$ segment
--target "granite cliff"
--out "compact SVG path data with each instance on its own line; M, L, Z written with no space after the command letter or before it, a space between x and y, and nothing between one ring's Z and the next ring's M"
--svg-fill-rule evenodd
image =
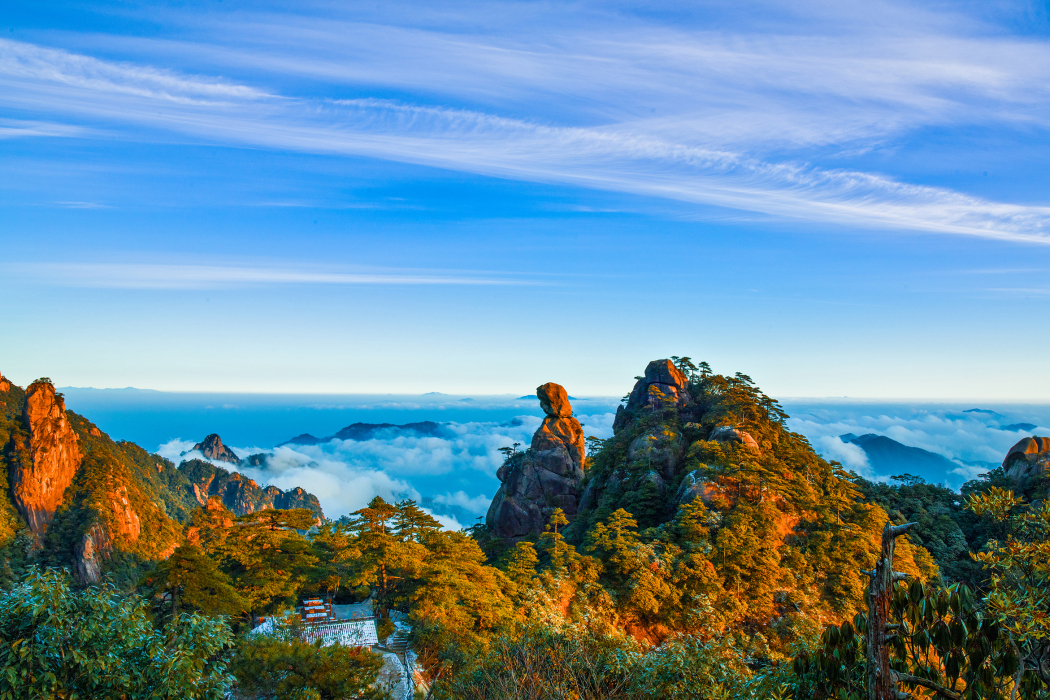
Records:
M27 387L22 413L23 423L29 439L23 457L11 471L11 493L17 509L27 523L38 546L61 501L66 489L71 484L82 459L77 436L67 420L63 398L55 392L53 385L46 381L38 381Z
M324 516L317 497L297 487L286 492L274 486L261 487L253 480L237 472L231 472L203 460L194 459L182 462L177 468L187 481L188 491L197 504L203 507L213 498L218 498L227 509L238 516L266 509L284 509L305 508L314 512L319 519Z
M194 445L191 451L198 451L202 453L204 457L210 460L226 462L236 465L240 465L242 460L229 448L223 444L221 437L217 434L210 434L201 442Z

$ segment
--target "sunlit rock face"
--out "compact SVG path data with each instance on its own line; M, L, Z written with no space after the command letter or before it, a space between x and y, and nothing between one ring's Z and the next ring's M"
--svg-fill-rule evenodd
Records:
M237 472L230 472L203 460L194 459L181 462L178 469L187 480L191 495L203 507L213 498L218 498L227 509L239 516L267 509L283 509L306 508L313 511L319 519L324 515L317 497L298 487L285 491L271 485L263 488L254 480Z
M63 398L55 392L53 385L45 381L28 386L22 419L29 434L28 450L12 471L12 495L19 512L26 521L38 546L65 492L72 481L82 459L77 436L68 422Z
M497 537L518 538L542 532L555 509L561 508L571 522L576 514L580 498L580 487L584 476L585 442L582 427L573 414L566 390L558 384L546 383L536 390L546 417L534 435L529 451L512 456L496 473L502 484L489 509L486 520L490 529Z
M1002 464L1003 469L1007 476L1022 486L1032 479L1050 471L1050 437L1037 437L1033 436L1022 439L1009 450Z
M627 404L618 408L614 424L614 431L618 431L630 422L631 416L636 415L642 408L680 408L689 404L690 400L687 390L688 379L669 359L653 360L647 366L643 377L636 382L629 396Z

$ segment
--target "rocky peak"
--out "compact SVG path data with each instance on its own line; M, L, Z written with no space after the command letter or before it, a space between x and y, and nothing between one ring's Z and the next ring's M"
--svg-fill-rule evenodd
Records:
M49 381L38 381L28 386L23 412L23 421L30 436L28 461L24 460L12 470L12 494L17 508L28 524L38 545L79 466L82 458L77 437L66 416L64 401Z
M224 445L218 434L210 434L201 442L196 444L192 449L200 452L208 459L239 465L242 461L231 449Z
M687 389L689 380L669 359L653 360L647 365L643 377L637 380L629 396L626 407L619 406L614 424L614 431L618 431L627 424L630 415L635 414L645 408L657 409L670 408L680 408L691 403Z
M491 503L486 519L487 525L499 538L518 538L542 532L554 510L560 507L571 522L577 513L585 464L585 440L580 422L573 417L567 393L561 385L547 382L536 390L546 417L534 435L529 451L512 457L498 472L502 485Z
M537 395L540 401L541 407L547 416L564 417L572 416L572 410L566 390L560 385L553 383L546 383L537 388Z
M1050 471L1050 437L1040 437L1034 436L1024 438L1014 445L1008 452L1002 466L1007 476L1022 486L1026 484L1031 478Z
M11 383L7 379L3 377L2 373L0 373L0 391L5 392L9 391L11 388Z

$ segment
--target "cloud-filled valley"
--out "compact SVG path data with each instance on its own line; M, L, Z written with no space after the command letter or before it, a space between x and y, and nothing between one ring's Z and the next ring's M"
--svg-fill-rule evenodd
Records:
M442 424L439 436L422 436L395 429L383 430L368 440L336 439L316 445L300 445L232 447L241 458L260 453L270 454L262 467L234 467L261 484L271 484L285 490L299 486L316 495L328 517L335 518L363 507L376 495L388 500L414 499L422 504L448 527L468 526L485 513L499 483L495 475L504 458L499 448L519 443L518 449L526 449L542 419L533 415L525 415L508 421L449 422ZM158 453L177 464L183 459L204 457L198 452L188 452L197 441L176 439L161 445ZM586 434L604 438L611 436L613 414L580 415ZM235 469L231 464L215 462L220 468Z

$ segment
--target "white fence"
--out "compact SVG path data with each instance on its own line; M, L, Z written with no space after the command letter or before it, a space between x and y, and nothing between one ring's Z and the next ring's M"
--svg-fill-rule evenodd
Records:
M302 628L300 633L304 641L313 643L321 638L323 647L335 644L351 647L371 647L379 642L374 618L306 626Z
M328 646L338 644L349 647L372 647L379 642L374 618L365 618L325 624L314 624L300 627L298 631L302 640L314 644L318 639L322 640L322 646ZM275 624L271 618L250 631L251 635L259 634L268 635L276 633L279 628L289 629L283 625Z

